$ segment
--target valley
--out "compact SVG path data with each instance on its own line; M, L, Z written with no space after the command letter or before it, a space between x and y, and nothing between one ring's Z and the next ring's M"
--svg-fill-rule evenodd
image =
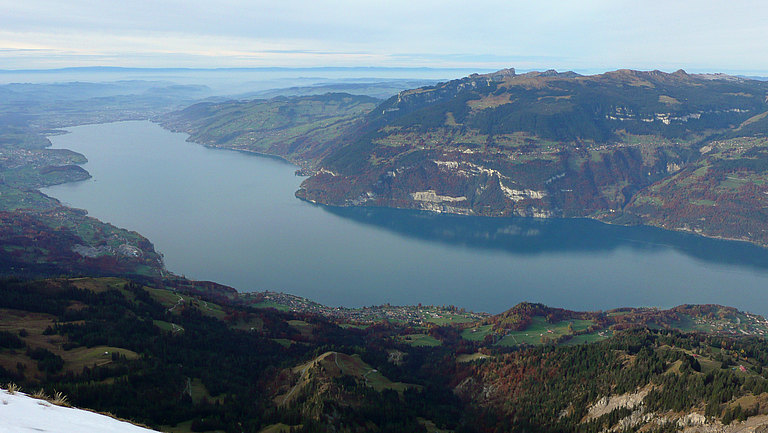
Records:
M471 2L353 1L100 2L0 1L0 234L0 433L768 433L768 57L764 56L768 3L752 0L729 2L487 1Z
M171 134L145 121L82 126L65 135L34 135L2 142L2 270L0 306L0 383L15 383L25 392L64 393L74 405L107 412L164 431L346 431L482 432L493 431L737 431L762 427L768 414L765 282L765 249L750 244L703 238L697 235L744 240L761 245L762 131L761 103L744 90L755 83L727 80L708 89L698 76L620 71L595 78L549 72L519 75L510 70L405 92L381 103L371 97L333 94L233 102L207 102L153 118L165 127L192 135ZM629 101L596 124L571 113L565 123L558 113L585 109L571 100L592 100L608 86L633 86L650 111ZM715 105L723 97L738 107L718 110L692 105L682 110L686 96ZM307 179L294 176L296 167L249 153L274 155L300 165ZM694 234L602 224L592 220L632 225L641 223ZM522 112L492 113L517 99L526 101ZM200 197L232 200L229 204L200 206ZM237 264L250 279L230 283L242 271L219 263ZM656 104L677 108L658 116Z
M763 289L768 281L768 251L745 243L726 242L641 227L620 227L579 219L488 218L363 207L342 208L319 206L295 199L293 193L303 178L294 174L296 166L245 152L222 151L187 142L187 134L170 133L149 122L126 122L72 128L72 133L51 138L56 149L73 149L89 158L84 166L93 176L92 180L46 188L42 191L73 207L87 209L90 216L138 232L150 239L168 271L197 280L214 281L248 292L287 292L328 306L352 308L375 305L441 305L493 313L524 300L575 309L610 309L625 306L656 306L667 308L687 302L726 304L760 314L768 311Z

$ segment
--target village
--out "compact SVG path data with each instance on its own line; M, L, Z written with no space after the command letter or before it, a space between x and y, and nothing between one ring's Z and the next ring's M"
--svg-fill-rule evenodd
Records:
M348 323L359 323L363 324L389 321L412 325L424 325L428 323L443 324L469 322L483 320L491 315L484 313L471 312L452 306L425 306L421 305L405 306L393 306L388 304L357 308L331 307L320 304L299 296L276 292L267 291L249 295L252 305L262 308L274 308L286 311L316 314L335 319Z
M734 320L726 319L713 319L701 317L693 317L694 329L723 334L727 334L753 336L764 336L768 335L768 320L759 315L743 312L744 319L737 316Z
M34 168L38 168L50 166L58 166L68 164L81 164L87 161L85 157L72 151L57 149L29 149L13 147L0 147L0 169L9 170L16 169L28 166Z

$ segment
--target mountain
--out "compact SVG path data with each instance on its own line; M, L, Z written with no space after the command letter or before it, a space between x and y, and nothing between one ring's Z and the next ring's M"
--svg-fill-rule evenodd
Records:
M238 95L237 99L270 99L281 96L289 97L294 96L298 96L321 95L329 93L345 93L355 95L363 95L381 99L386 99L397 94L401 91L418 87L435 84L437 80L390 79L385 81L357 80L350 80L338 83L324 83L307 86L298 86L265 90L242 95Z
M763 194L768 176L761 154L768 152L768 82L720 74L621 70L591 76L551 71L520 74L509 69L404 91L380 103L370 98L339 93L217 103L202 103L156 119L168 129L190 133L190 140L210 146L276 155L302 166L304 174L311 174L296 193L299 198L332 206L370 206L404 208L482 216L589 217L621 224L645 224L768 245L768 194Z
M302 165L311 166L332 151L339 137L356 124L361 116L373 109L379 101L373 97L340 93L328 93L320 95L285 97L216 103L200 103L158 118L160 124L170 130L190 134L190 140L204 145L279 156Z
M676 431L727 432L768 430L768 321L763 317L716 305L683 305L667 310L640 308L579 312L523 302L496 316L467 312L454 307L384 305L354 309L326 307L295 296L265 292L241 294L225 286L168 275L148 239L98 221L36 192L33 188L88 176L74 167L85 158L72 152L45 150L43 143L9 130L2 144L0 219L0 268L4 275L69 276L44 279L0 278L0 383L32 393L65 396L76 406L109 413L169 432L565 432ZM341 94L195 105L172 119L210 145L276 154L318 169L305 184L341 198L338 204L384 205L478 214L588 215L623 222L646 222L714 234L695 206L726 210L740 221L722 230L759 229L760 213L751 206L762 197L765 117L757 97L762 85L736 78L622 71L591 77L551 71L519 76L510 70L406 92L384 102ZM66 431L87 415L27 400L19 392L0 399L0 430ZM605 101L623 100L623 108L599 118L601 104L589 105L606 93ZM625 199L615 213L601 209L618 190ZM374 180L378 170L390 169L389 186ZM564 200L569 191L584 194L584 202ZM678 106L690 107L658 114L659 106ZM21 415L33 417L34 425L19 425ZM510 202L500 209L494 191ZM410 200L396 203L397 187ZM542 178L554 166L566 171ZM359 187L366 195L342 195Z
M0 279L0 382L11 388L64 398L73 405L113 414L167 432L327 432L499 432L696 431L763 431L768 425L768 322L759 316L716 305L684 305L669 310L626 308L602 312L577 312L524 302L497 316L471 314L449 307L374 307L335 310L276 293L240 294L224 286L175 278L81 278L28 281ZM46 417L59 425L34 424L38 430L62 431L81 417L67 409L22 401L0 390L0 414L10 411L14 416L0 416L0 431L17 431L28 409L44 410Z
M768 102L766 82L721 75L694 75L679 71L673 73L622 70L591 76L551 71L518 75L511 69L406 91L381 103L356 126L325 146L333 149L318 163L316 172L302 184L297 197L333 206L382 206L490 216L587 217L622 223L640 223L693 231L707 235L750 240L762 244L768 243L768 233L762 228L768 220L763 183L768 179L761 157L768 148ZM745 222L723 223L735 211Z

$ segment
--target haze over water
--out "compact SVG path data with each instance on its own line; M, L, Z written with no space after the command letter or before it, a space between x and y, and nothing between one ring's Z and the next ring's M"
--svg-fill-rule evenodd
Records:
M293 197L302 179L294 175L295 167L279 160L231 151L217 150L186 142L187 135L169 132L147 121L70 127L71 134L51 137L54 147L76 150L90 159L83 167L94 177L90 180L47 188L44 192L71 206L89 210L89 215L145 235L165 257L167 269L188 278L221 282L242 291L275 290L303 296L328 305L357 306L380 304L451 304L477 311L498 313L522 301L542 302L552 306L583 310L607 309L623 306L672 306L684 303L718 303L768 315L768 251L748 244L707 239L654 229L610 226L587 220L543 220L476 218L383 209L338 209L312 205Z

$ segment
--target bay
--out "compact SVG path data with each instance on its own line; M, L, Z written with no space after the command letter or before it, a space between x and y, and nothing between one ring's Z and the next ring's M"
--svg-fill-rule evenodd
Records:
M72 127L69 134L51 137L54 147L82 152L89 160L83 167L91 173L93 179L46 188L42 191L71 206L86 209L91 216L146 235L164 256L167 269L190 278L215 281L245 291L274 290L304 296L327 305L352 307L387 303L453 305L496 314L522 301L542 302L552 306L583 310L607 309L624 306L648 306L669 307L685 303L720 303L760 314L768 314L768 250L745 243L710 239L646 227L619 227L581 219L478 218L376 208L330 208L300 201L293 196L302 179L294 175L296 167L277 159L238 152L211 149L186 141L186 134L171 133L148 121L139 121Z

